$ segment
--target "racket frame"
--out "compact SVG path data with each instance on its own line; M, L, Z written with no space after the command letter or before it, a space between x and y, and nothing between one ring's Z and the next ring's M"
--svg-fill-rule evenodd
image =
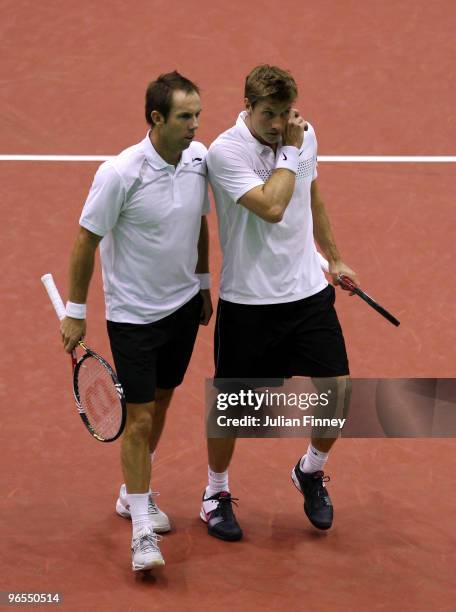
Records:
M78 344L86 353L78 360L75 348L72 350L70 355L72 364L73 376L73 394L78 412L86 428L94 438L102 442L111 442L117 439L122 433L125 426L127 413L125 396L121 385L114 370L106 360L86 346L81 339ZM97 433L93 428L81 403L79 391L78 378L79 369L84 361L89 358L94 358L98 360L103 367L105 367L110 376L117 391L121 408L121 423L118 431L115 436L108 438L104 438ZM51 273L47 273L40 278L45 288L59 320L63 320L66 316L66 310Z
M119 438L123 431L126 421L126 402L123 389L114 370L106 360L86 346L81 340L78 344L85 350L85 354L78 360L73 360L73 394L78 412L84 424L91 434L94 437L101 442L112 442ZM80 368L88 358L94 358L107 370L116 389L121 407L121 421L118 432L113 437L105 438L95 431L88 418L85 410L81 402L78 379Z

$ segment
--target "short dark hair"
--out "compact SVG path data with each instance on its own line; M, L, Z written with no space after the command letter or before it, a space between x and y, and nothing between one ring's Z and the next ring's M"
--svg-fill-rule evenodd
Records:
M199 94L199 90L198 86L188 79L184 77L176 71L160 75L155 81L150 82L146 89L145 100L145 116L147 123L153 127L153 122L151 118L152 111L155 110L162 114L166 121L170 112L173 92L177 90L181 90L187 93L195 93Z
M276 66L272 66L267 64L262 64L254 68L246 78L244 95L249 101L253 107L258 101L268 98L282 102L293 102L296 98L298 94L297 85L291 73Z

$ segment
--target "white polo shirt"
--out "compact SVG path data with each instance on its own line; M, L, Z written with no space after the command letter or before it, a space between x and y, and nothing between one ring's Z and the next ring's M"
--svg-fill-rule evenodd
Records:
M202 215L209 213L205 156L207 151L203 144L194 142L184 151L177 167L169 164L160 157L147 135L141 142L125 150L114 158L102 164L96 174L80 218L80 225L93 233L103 237L100 248L107 319L115 322L148 323L162 319L178 309L198 293L200 286L195 271L197 260L197 247Z
M209 172L209 178L215 197L218 219L220 240L223 254L220 297L227 301L245 304L269 304L295 301L310 296L324 289L328 284L320 266L314 241L310 191L311 183L317 176L317 143L314 130L309 123L299 155L299 164L293 196L280 223L269 223L237 203L240 198L253 188L266 182L275 169L276 157L271 147L261 144L250 132L244 121L247 113L243 111L239 116L235 126L221 134L211 145L206 158Z

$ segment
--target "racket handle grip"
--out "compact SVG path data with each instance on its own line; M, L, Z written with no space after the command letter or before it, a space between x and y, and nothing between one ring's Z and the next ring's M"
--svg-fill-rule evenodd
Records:
M66 315L66 310L63 302L54 281L52 274L49 273L42 276L41 280L48 294L50 300L59 319L62 320Z
M352 291L356 291L357 287L349 277L340 274L338 277L341 287L346 290ZM326 273L329 273L329 264L327 260L318 252L317 252L322 270Z
M348 277L344 275L339 275L339 281L342 288L349 291L356 292L357 287L353 281Z

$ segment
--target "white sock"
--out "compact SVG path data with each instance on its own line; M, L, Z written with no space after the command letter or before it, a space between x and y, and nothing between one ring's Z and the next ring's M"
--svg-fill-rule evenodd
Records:
M127 494L127 499L129 506L131 515L133 531L133 535L145 527L150 526L150 521L148 511L148 504L149 492L138 494Z
M127 492L126 485L125 483L122 484L123 490L122 492L121 490L121 496L126 498L128 494ZM152 493L151 488L149 488L148 493L148 495L151 495Z
M220 492L224 491L229 492L228 477L228 470L224 472L219 473L215 472L208 466L208 485L206 488L205 497L206 499Z
M300 465L301 470L306 473L310 473L318 471L323 471L327 460L329 456L329 453L325 453L317 449L310 443L307 450L307 453L301 458Z

